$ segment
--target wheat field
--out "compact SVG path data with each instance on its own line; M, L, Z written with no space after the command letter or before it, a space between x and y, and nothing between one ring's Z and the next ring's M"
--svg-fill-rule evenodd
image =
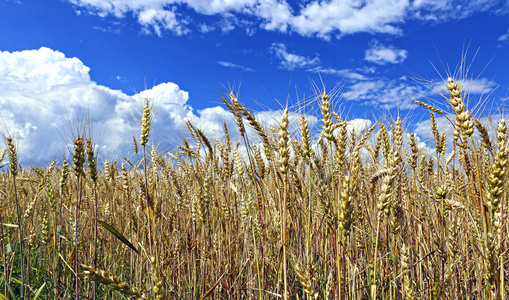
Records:
M302 111L286 107L277 128L266 128L232 90L221 99L236 118L238 128L224 128L226 140L212 141L194 124L187 123L191 141L183 140L177 151L163 154L149 138L155 116L151 100L145 100L139 136L131 136L134 156L107 160L99 165L94 140L87 129L74 131L69 159L57 161L43 168L19 168L17 141L6 134L0 185L0 247L1 265L0 290L2 299L358 299L505 299L509 287L505 269L507 265L507 165L509 152L506 121L501 118L484 125L468 107L460 78L450 76L439 87L444 92L441 106L418 101L430 114L430 130L434 138L425 141L430 151L423 151L417 136L407 130L404 120L397 116L390 123L378 122L361 132L349 129L345 117L332 110L333 92L322 90L316 93L313 102L320 117L319 128L311 128ZM439 131L436 120L446 117L455 131ZM230 139L229 130L239 130L240 141ZM289 114L302 115L293 125Z

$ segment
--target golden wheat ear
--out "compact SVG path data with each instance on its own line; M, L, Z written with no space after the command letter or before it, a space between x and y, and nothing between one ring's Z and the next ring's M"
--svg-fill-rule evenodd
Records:
M94 267L83 264L81 264L81 268L84 270L83 274L85 278L89 279L90 281L95 282L109 286L112 290L117 291L125 295L133 297L135 299L148 299L148 297L138 289L130 287L129 284L123 281L119 278L110 274L110 273L104 270L99 269L95 269Z

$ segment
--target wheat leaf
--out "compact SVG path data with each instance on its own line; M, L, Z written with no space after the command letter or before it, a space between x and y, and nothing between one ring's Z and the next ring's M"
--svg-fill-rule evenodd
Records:
M118 239L123 243L133 250L138 254L139 254L139 252L129 241L112 226L100 220L97 220L97 222L110 232Z

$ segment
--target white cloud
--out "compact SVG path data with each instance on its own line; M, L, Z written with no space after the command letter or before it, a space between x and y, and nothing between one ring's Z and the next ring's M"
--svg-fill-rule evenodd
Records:
M501 35L497 40L497 41L501 42L508 41L509 39L509 28L508 31L504 34Z
M143 27L145 33L151 33L150 29L153 29L158 36L162 36L162 29L173 31L176 35L182 35L188 33L189 29L185 28L188 22L185 19L177 20L176 15L174 11L165 9L161 7L162 8L146 8L138 13L138 21Z
M346 87L346 91L342 94L344 98L348 100L361 102L362 104L387 109L397 108L401 110L413 109L417 107L414 101L424 96L429 96L433 94L423 86L409 84L407 81L400 79L389 80L379 79L373 81L365 80Z
M254 0L185 0L179 2L184 2L198 12L209 15L218 14L223 13L229 11L242 11L250 8L256 5L260 1ZM164 2L174 3L178 1L165 0ZM142 2L143 0L138 1Z
M231 12L225 12L221 14L221 18L218 23L218 27L223 33L227 33L234 30L238 28L244 28L247 35L250 36L254 35L256 32L256 23L250 20L240 18L235 14Z
M115 28L111 26L94 26L94 29L96 29L103 32L107 33L111 33L120 34L120 32L121 32L119 28Z
M403 62L407 57L408 52L403 49L396 49L391 46L385 46L375 43L371 48L366 51L365 56L365 60L378 64L383 65L387 63L397 64Z
M112 0L108 1L98 0L67 0L77 7L83 8L102 17L112 15L118 18L122 18L128 13L132 13L137 17L138 21L143 27L143 32L148 33L153 31L160 36L163 29L168 30L180 35L188 33L189 29L189 20L181 17L177 11L182 5L186 5L194 10L198 13L208 15L221 15L223 18L220 25L223 32L231 31L239 24L246 26L251 24L243 19L233 15L233 13L254 16L261 21L260 27L269 30L276 30L285 31L288 26L291 15L290 7L286 1L276 0L186 0L153 0L149 1L141 0ZM208 32L212 27L199 24L198 27L202 32ZM248 29L248 33L253 31Z
M242 70L251 72L255 71L251 68L235 64L230 62L222 61L218 61L217 63L222 66L229 68L241 69Z
M493 81L486 78L478 78L474 80L462 80L464 81L460 83L462 88L466 92L470 94L484 94L489 93L495 89L497 88L497 84Z
M23 5L24 3L20 0L5 0L3 1L10 2L14 3L18 5Z
M226 17L227 15L231 15L226 13L219 25L223 33L226 33L234 30L236 27L235 19L232 17Z
M458 86L461 90L463 95L466 99L467 103L471 103L471 105L482 103L485 99L484 98L490 96L492 92L496 90L499 86L494 80L483 77L475 78L469 77L457 79ZM447 99L449 98L448 92L445 86L446 82L439 78L434 78L436 79L423 81L421 87L425 87L429 92L428 92L431 97L436 97L434 96L440 95L440 101L442 101L444 97ZM469 102L471 98L473 102Z
M431 121L428 117L428 119L419 122L415 124L415 133L424 138L433 141L434 137L431 128ZM445 132L447 137L452 137L453 132L455 127L451 123L446 117L442 116L436 116L435 121L437 125L437 128L440 133Z
M394 25L400 23L404 20L406 9L408 6L408 0L388 0L366 1L361 2L353 0L332 0L330 1L312 1L302 8L299 15L295 16L292 20L292 27L299 33L306 36L311 35L316 35L327 38L332 32L339 32L342 34L349 34L359 32L367 32L397 34L401 31Z
M235 121L232 115L220 107L209 108L196 113L188 104L189 95L174 83L163 83L132 96L97 84L90 79L89 70L78 58L67 58L63 53L46 48L35 50L16 52L0 51L0 124L19 141L20 156L22 160L35 162L57 158L61 158L61 154L67 150L67 143L61 135L69 130L68 122L74 120L84 111L92 117L103 155L118 154L131 151L132 135L139 136L139 123L132 117L139 114L145 98L153 100L156 105L157 115L152 130L150 142L161 143L163 149L179 143L181 138L187 135L186 120L190 120L197 125L203 124L205 132L213 141L218 133L217 128L222 127L223 119Z
M472 1L460 0L375 0L368 1L348 0L301 0L296 11L290 6L290 0L129 0L66 0L74 4L76 12L88 11L103 17L110 15L120 18L131 12L142 26L145 33L152 32L161 35L165 29L178 34L186 34L192 25L188 18L183 18L179 12L184 5L200 14L220 16L219 27L225 32L240 26L246 28L247 34L252 34L252 28L258 27L267 30L285 32L293 31L305 36L317 36L328 39L332 36L339 36L361 32L395 34L401 34L400 25L409 20L416 19L440 22L468 17L477 12L486 11L503 14L508 12L503 0L476 0ZM198 30L205 32L207 28L197 24Z
M79 109L89 109L91 114L98 119L104 118L105 113L111 111L111 99L127 97L122 93L99 86L90 80L89 69L79 60L75 58L66 58L62 53L46 48L37 50L17 52L0 52L0 89L2 93L0 97L1 119L6 125L6 129L19 138L20 147L21 151L33 155L47 155L50 151L49 146L52 141L59 140L59 135L55 127L62 130L66 123L65 114L75 114ZM44 150L33 152L37 149Z
M199 24L199 31L202 33L207 33L211 32L215 29L214 26L212 26L205 24Z
M366 80L367 78L364 74L360 74L359 70L347 69L339 69L329 68L318 67L314 68L308 69L309 72L314 72L320 74L327 74L336 76L348 79L357 81L362 80Z
M501 35L498 39L498 41L505 41L509 40L509 33L508 33Z
M251 13L263 19L264 21L262 27L267 30L278 30L284 32L286 31L293 17L291 11L289 4L283 1L265 0L260 0L254 7L251 11Z
M435 151L434 148L434 137L431 128L431 121L429 118L415 124L415 133L424 139L426 142L427 147L422 148L428 149L428 153L433 155ZM479 119L486 129L494 148L497 140L497 127L500 120L504 118L507 120L507 116L499 114L495 114L488 117L480 117ZM452 145L452 139L454 131L454 125L444 116L436 116L436 122L437 128L440 133L445 133L447 140L449 151L451 151ZM479 141L480 137L477 127L474 132L474 139ZM452 122L454 122L454 117L452 117Z
M371 127L373 123L372 122L371 120L367 119L354 119L347 122L347 128L348 132L352 132L354 129L357 134L361 132L363 132Z
M299 68L315 66L320 63L320 59L317 57L311 58L288 52L286 45L279 43L273 43L271 47L270 46L270 51L275 54L275 55L280 61L280 65L282 68L291 70L295 68Z
M372 93L382 89L384 85L384 81L378 80L380 81L372 81L360 82L353 85L348 88L348 89L343 95L346 99L353 100L364 100L370 98Z

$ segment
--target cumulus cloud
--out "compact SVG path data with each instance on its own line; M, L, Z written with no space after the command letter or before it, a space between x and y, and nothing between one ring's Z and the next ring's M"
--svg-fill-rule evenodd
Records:
M166 149L179 142L187 134L186 119L198 125L203 124L204 131L212 140L218 136L218 128L222 126L223 119L234 119L229 112L220 107L211 108L196 112L188 104L189 94L174 83L163 83L131 96L98 84L92 81L89 75L90 69L77 58L67 58L63 53L46 48L35 50L16 52L0 52L0 121L7 133L13 135L19 142L20 158L36 161L56 158L66 151L68 142L64 138L71 122L84 112L90 115L93 120L95 129L99 135L101 150L105 155L116 154L131 148L131 137L139 135L139 124L134 118L140 111L145 98L151 99L156 104L157 114L151 136L151 142L159 143Z
M428 117L428 119L419 122L415 124L415 133L424 138L425 139L433 141L434 137L431 128L431 121ZM436 116L435 121L437 125L438 132L445 132L447 136L452 136L454 129L453 125L446 117L442 116Z
M365 119L359 119L359 118L347 122L347 128L348 132L350 132L355 131L356 133L363 132L371 127L373 123L372 122L371 120Z
M67 58L61 53L45 48L37 50L18 52L0 52L0 89L2 93L0 97L1 119L11 134L18 137L22 151L32 152L49 139L57 140L59 136L55 128L62 127L65 123L64 117L67 112L71 113L78 108L92 108L91 113L99 115L108 110L107 102L113 97L123 97L120 93L108 90L91 82L89 75L89 68L84 65L77 58ZM93 110L103 104L106 110Z
M403 49L397 49L391 46L385 46L375 43L371 48L366 51L365 56L365 60L378 64L383 65L387 63L397 64L403 62L407 57L408 52Z
M339 36L361 32L395 34L401 34L400 25L409 20L416 19L434 22L443 22L453 19L467 18L477 12L486 11L497 13L508 13L503 0L477 0L473 1L459 0L379 0L367 1L347 0L303 0L297 5L298 9L292 9L288 0L152 0L67 0L75 6L77 12L84 10L102 17L110 15L121 18L130 13L134 15L142 26L144 32L153 32L159 35L165 30L179 34L186 34L192 25L189 18L182 16L183 7L190 8L199 14L219 16L220 28L224 31L229 31L239 26L246 28L258 27L266 30L284 32L296 32L304 36L316 36L328 39L332 36ZM208 31L211 27L199 23L197 29L202 32ZM253 34L252 30L246 30L247 34ZM246 21L255 19L256 24Z
M270 48L270 50L279 60L282 68L291 70L295 68L301 68L315 66L320 63L320 59L317 57L311 58L293 53L288 52L286 45L281 43L273 43Z

